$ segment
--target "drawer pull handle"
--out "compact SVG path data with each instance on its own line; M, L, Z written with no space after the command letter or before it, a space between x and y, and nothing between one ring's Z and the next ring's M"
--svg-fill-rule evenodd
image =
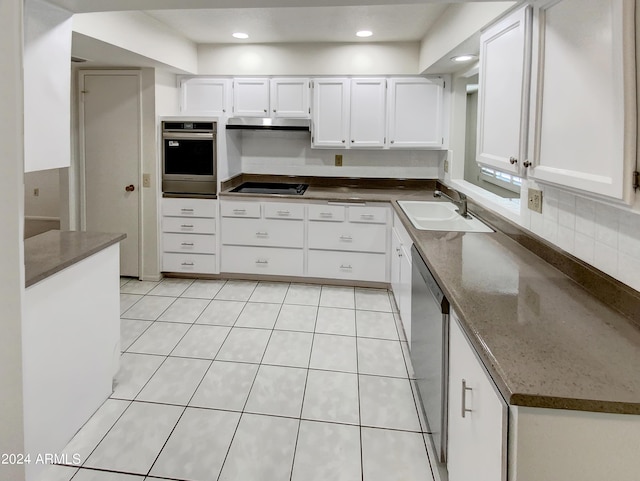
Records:
M288 216L290 215L290 211L284 211L281 210L277 211L277 214L281 216Z
M192 262L184 262L180 265L190 267L194 266L194 263Z
M319 215L320 217L329 218L333 217L333 214L329 212L321 212Z
M193 213L194 211L194 209L192 208L181 208L181 212L188 212Z
M190 243L184 242L180 244L183 246L192 247L194 246L194 243Z
M396 250L398 257L402 257L402 255L401 248L396 248Z
M341 235L340 238L341 241L350 242L353 240L351 236L349 236Z
M467 387L465 379L462 379L462 386L461 407L461 412L462 418L466 418L466 413L471 412L472 412L472 410L467 408L466 405L466 391L472 391L472 388Z
M268 232L256 232L256 236L259 237L268 237Z
M352 266L351 265L347 265L341 264L340 267L340 269L347 270L351 270L352 268Z
M372 214L361 214L361 218L364 219L373 219L374 217L374 215Z
M194 228L194 225L182 224L181 227L183 228L187 228L191 229Z
M261 259L257 259L255 263L259 265L266 265L268 264L268 260Z
M235 214L242 215L246 214L246 209L233 209L233 213Z

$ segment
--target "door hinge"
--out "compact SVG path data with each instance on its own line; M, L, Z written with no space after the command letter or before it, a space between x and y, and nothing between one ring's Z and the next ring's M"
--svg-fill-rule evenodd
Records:
M633 174L633 185L634 191L640 188L640 172L638 171L634 171Z

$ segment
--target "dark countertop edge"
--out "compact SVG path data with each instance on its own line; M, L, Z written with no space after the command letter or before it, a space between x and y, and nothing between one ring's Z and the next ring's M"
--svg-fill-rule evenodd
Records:
M513 394L509 400L509 405L524 407L554 409L613 414L640 415L640 403L589 400L569 398L564 398L544 396L535 396L520 394Z
M24 240L25 278L25 288L29 287L91 256L125 239L127 234L119 234L73 231L63 231L53 230ZM65 245L65 237L82 244L80 245Z

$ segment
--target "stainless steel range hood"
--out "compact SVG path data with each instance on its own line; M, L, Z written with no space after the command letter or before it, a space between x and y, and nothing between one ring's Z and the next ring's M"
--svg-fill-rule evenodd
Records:
M226 129L237 130L276 130L299 131L310 131L310 119L284 118L273 118L251 117L233 117L228 119Z

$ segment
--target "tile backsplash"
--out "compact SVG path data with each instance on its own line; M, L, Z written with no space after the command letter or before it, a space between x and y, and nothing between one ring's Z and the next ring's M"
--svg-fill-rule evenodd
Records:
M543 204L542 215L528 210L528 226L531 231L576 257L592 265L600 270L635 289L640 291L640 212L614 206L547 186L543 186Z

